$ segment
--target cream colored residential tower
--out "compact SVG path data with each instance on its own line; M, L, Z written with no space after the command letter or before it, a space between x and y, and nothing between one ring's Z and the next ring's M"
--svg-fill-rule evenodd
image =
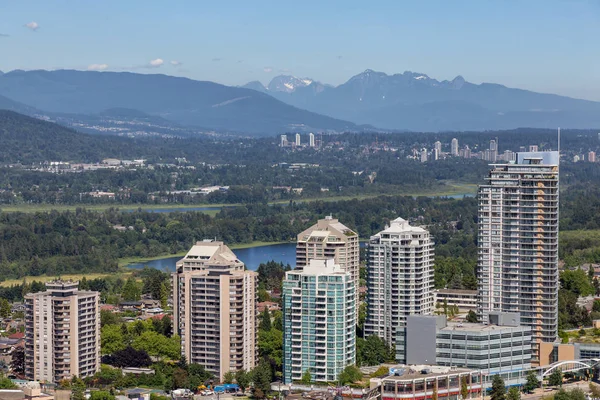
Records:
M359 253L359 238L358 234L329 215L324 219L320 219L317 223L301 233L297 237L296 260L296 268L302 268L310 264L310 259L334 259L335 264L339 265L342 269L350 274L355 289L355 304L359 305L359 299L358 294L360 266Z
M45 382L57 382L77 376L81 378L94 375L100 368L100 330L99 293L91 291L78 291L78 282L58 280L46 283L47 291L25 295L25 374L28 379Z
M244 264L224 243L215 241L202 241L195 244L181 261L176 262L176 272L172 274L174 326L182 341L182 353L189 363L197 363L202 365L210 372L221 378L226 372L244 369L248 371L255 367L257 358L256 335L257 330L256 301L257 273L244 270Z

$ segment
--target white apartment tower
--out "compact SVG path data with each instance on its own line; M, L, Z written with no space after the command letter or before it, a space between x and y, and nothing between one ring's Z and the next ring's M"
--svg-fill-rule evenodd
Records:
M181 336L182 352L190 363L198 363L221 379L226 372L244 369L248 371L255 367L257 355L256 336L257 329L256 302L257 273L244 270L244 264L224 243L215 241L202 241L195 244L181 261L176 262L176 271L172 276L174 331Z
M99 293L91 291L78 291L78 282L58 280L46 283L46 291L25 295L25 374L28 379L37 381L56 382L76 376L83 378L94 375L100 368L100 332Z
M296 259L296 268L302 269L310 264L310 260L315 259L331 259L344 270L349 273L355 288L355 292L356 304L358 304L358 297L360 258L360 251L359 238L358 234L329 215L324 219L320 219L317 223L301 233L297 236Z
M479 211L478 216L478 313L485 321L490 311L517 312L521 314L521 324L531 326L533 338L539 341L552 342L557 339L558 321L558 276L559 152L517 152L516 164L493 164L486 184L480 186L478 192Z
M287 135L283 134L280 138L280 146L282 147L286 147L288 144Z
M297 147L301 146L301 137L299 133L296 133L295 136L295 144Z
M442 152L442 145L440 141L436 141L434 144L434 149L437 150L438 154L441 154Z
M340 373L346 366L356 364L356 305L354 283L350 274L330 259L325 260L311 260L308 266L304 266L302 270L295 269L286 273L283 285L283 312L284 334L283 378L285 384L301 380L303 373L308 369L314 382L336 382Z
M420 162L424 163L428 161L428 154L427 149L423 148L420 153Z
M409 315L428 315L433 313L434 307L434 245L428 231L420 227L410 226L408 222L400 217L391 222L390 226L370 238L368 246L369 251L367 269L367 317L365 325L365 336L376 335L383 339L390 345L395 344L397 329L405 325L406 319Z
M315 135L313 133L309 133L309 147L315 147Z
M457 156L459 155L459 151L458 140L459 139L453 138L451 142L451 155L453 156Z

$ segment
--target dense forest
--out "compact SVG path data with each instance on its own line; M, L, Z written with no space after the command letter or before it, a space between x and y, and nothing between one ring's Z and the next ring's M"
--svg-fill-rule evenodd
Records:
M71 272L104 272L117 270L117 258L134 256L149 257L164 254L173 254L187 250L195 240L206 238L218 238L229 244L244 243L255 241L291 241L318 218L331 214L358 231L361 237L366 238L382 229L388 221L400 215L417 223L427 225L436 238L438 254L446 256L474 255L476 250L474 238L476 211L476 201L470 197L462 200L401 196L383 196L373 199L326 202L322 201L284 205L251 204L241 207L223 208L214 218L198 212L172 213L124 212L112 209L101 213L79 209L73 212L0 213L0 265L4 278L46 274L53 275ZM125 230L115 229L122 225Z

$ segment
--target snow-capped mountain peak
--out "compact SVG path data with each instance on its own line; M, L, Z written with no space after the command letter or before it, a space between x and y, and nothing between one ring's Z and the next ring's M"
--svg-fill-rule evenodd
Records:
M304 87L311 85L314 81L309 78L299 78L294 76L288 75L280 75L273 78L266 88L270 91L277 92L285 92L290 93L294 92L297 88Z

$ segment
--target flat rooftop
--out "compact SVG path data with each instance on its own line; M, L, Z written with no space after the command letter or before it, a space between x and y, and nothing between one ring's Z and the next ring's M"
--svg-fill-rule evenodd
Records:
M448 367L432 365L413 365L409 366L402 366L394 367L398 370L405 370L398 374L386 376L381 380L408 380L430 378L441 376L454 375L452 374L479 372L471 369L465 368ZM423 373L424 371L428 371L427 373Z
M448 331L481 332L493 332L498 331L498 332L511 329L525 329L531 327L523 326L512 326L488 325L480 323L455 323L449 322L447 326L439 330L442 331Z

